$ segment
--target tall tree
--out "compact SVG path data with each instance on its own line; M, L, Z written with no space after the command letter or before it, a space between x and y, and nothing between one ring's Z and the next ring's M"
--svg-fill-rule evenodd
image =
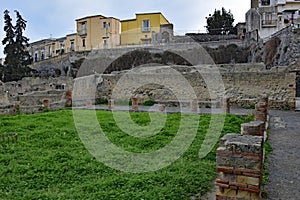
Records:
M235 31L233 27L234 18L232 14L229 9L229 12L226 11L225 8L222 8L222 10L215 10L213 15L210 14L209 17L206 17L207 22L207 26L206 27L209 34L217 35L224 34L234 33Z
M2 44L6 46L4 48L4 53L6 56L5 60L4 65L9 66L14 66L15 62L15 58L14 60L15 54L15 42L14 38L15 38L14 28L15 28L12 23L12 19L9 14L9 12L10 11L6 10L4 12L4 30L6 33L6 35L4 39L2 40Z
M16 16L16 25L13 27L12 20L7 9L4 12L4 30L6 33L6 35L2 42L3 45L5 45L4 50L5 58L4 67L0 68L1 77L5 77L1 81L16 81L26 76L32 71L27 65L30 64L31 60L29 53L26 49L29 39L23 35L23 31L25 30L27 21L23 19L19 12L15 10Z
M30 45L28 44L29 40L27 37L23 36L23 31L25 31L27 21L23 19L19 12L15 10L17 21L16 20L15 33L15 41L16 55L18 67L26 66L27 65L29 60L30 60L30 56L28 51L25 49Z

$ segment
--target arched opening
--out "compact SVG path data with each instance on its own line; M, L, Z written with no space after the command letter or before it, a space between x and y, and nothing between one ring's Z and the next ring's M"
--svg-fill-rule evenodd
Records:
M129 70L139 66L150 64L167 65L179 65L192 66L192 64L181 56L169 51L159 51L151 49L142 49L138 50L135 50L127 53L121 56L110 64L106 70L105 69L104 74L109 74L113 72L118 71Z

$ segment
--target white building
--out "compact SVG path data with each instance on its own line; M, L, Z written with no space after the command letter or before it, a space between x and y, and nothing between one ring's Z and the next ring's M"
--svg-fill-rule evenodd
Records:
M246 13L246 17L247 31L249 32L257 30L260 37L262 38L266 38L285 27L289 25L293 25L300 28L300 0L251 0L251 9Z

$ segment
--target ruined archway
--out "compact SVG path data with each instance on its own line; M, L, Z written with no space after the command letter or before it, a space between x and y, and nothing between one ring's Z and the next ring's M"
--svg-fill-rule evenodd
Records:
M104 72L104 74L109 74L116 71L120 71L129 70L139 66L145 65L146 66L151 64L166 65L179 65L192 66L192 64L181 56L169 51L165 51L154 49L140 49L132 51L131 51L121 56L117 59L115 60L108 66Z

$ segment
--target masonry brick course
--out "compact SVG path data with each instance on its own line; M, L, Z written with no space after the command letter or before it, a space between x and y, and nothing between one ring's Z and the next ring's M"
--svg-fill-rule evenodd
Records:
M216 155L217 166L216 169L219 175L215 182L219 189L216 195L216 200L225 200L229 199L242 200L259 200L260 198L262 181L262 175L264 152L263 146L264 142L264 136L265 126L268 116L268 98L261 98L256 105L256 119L259 118L260 120L245 123L241 125L241 134L228 134L220 139L220 146L217 150Z

